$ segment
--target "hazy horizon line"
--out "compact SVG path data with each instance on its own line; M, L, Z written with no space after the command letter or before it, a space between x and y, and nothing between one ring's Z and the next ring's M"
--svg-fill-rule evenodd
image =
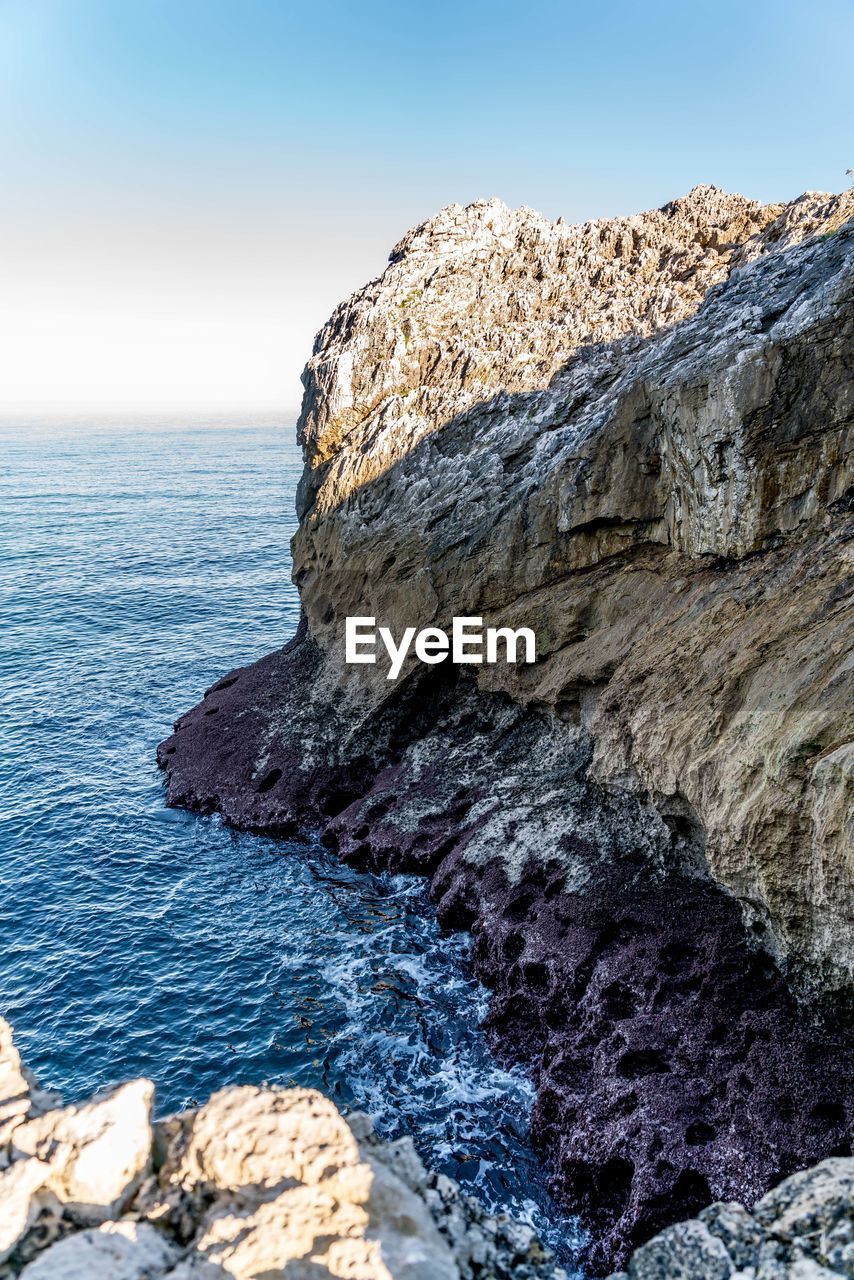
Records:
M131 418L231 419L237 418L274 420L284 426L294 426L299 415L300 406L263 403L187 401L92 401L38 400L0 401L0 421L13 418L62 420Z

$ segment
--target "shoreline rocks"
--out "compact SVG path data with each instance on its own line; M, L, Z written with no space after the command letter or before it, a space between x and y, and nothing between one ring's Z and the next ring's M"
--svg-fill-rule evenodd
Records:
M372 1133L370 1118L357 1113L345 1121L332 1103L314 1090L245 1086L222 1089L199 1109L152 1123L153 1085L136 1080L79 1107L62 1107L60 1098L41 1094L23 1070L7 1024L0 1019L0 1111L6 1118L0 1139L0 1278L7 1280L175 1280L317 1280L323 1276L373 1280L564 1280L567 1276L526 1225L491 1215L447 1177L426 1172L409 1138L386 1144Z
M710 1205L697 1219L673 1225L636 1252L625 1271L611 1276L610 1280L785 1280L825 1280L832 1276L854 1275L854 1160L833 1158L786 1180L758 1202L751 1213L738 1203Z
M447 209L400 241L385 272L337 309L314 343L299 430L306 458L293 551L304 621L286 647L219 680L158 749L171 803L220 814L240 827L292 836L312 827L352 865L429 875L441 922L473 931L475 969L494 992L488 1021L498 1050L526 1061L540 1086L532 1127L562 1201L591 1228L590 1265L604 1273L656 1232L717 1198L751 1204L797 1167L850 1151L854 893L848 823L852 742L850 683L851 391L854 360L854 196L810 193L786 206L767 206L701 187L658 211L570 228L494 201ZM344 662L344 618L370 614L395 633L477 614L488 625L535 628L537 664L460 669L407 664L399 682Z
M409 1138L387 1143L375 1136L369 1116L356 1113L344 1120L331 1102L315 1091L246 1086L222 1089L198 1110L151 1122L151 1082L135 1081L79 1107L63 1107L59 1096L41 1093L21 1065L7 1024L0 1018L0 1107L7 1118L0 1141L0 1277L4 1280L316 1280L323 1276L368 1280L569 1280L528 1226L488 1214L447 1177L426 1171ZM854 1159L835 1158L786 1179L748 1211L739 1203L711 1203L693 1220L676 1223L637 1250L614 1280L825 1280L854 1275Z

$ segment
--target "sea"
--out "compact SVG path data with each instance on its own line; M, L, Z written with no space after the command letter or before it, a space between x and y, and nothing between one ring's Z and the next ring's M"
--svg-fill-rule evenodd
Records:
M197 1104L226 1083L270 1083L320 1088L343 1109L368 1111L381 1135L411 1135L427 1164L454 1177L493 1211L505 1211L533 1225L566 1262L578 1244L576 1228L551 1202L527 1132L534 1087L523 1072L498 1065L480 1028L489 995L471 973L465 936L442 936L419 878L358 873L339 864L311 835L292 843L235 832L218 819L166 808L155 746L217 677L282 645L296 629L300 606L289 574L295 488L302 466L292 421L222 414L184 419L107 417L53 420L11 415L0 423L0 1012L13 1024L21 1054L41 1083L75 1101L137 1075L154 1079L159 1114Z

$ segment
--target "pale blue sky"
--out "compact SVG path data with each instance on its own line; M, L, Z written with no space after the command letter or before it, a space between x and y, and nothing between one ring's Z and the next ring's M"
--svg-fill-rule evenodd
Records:
M410 3L265 0L0 0L0 156L4 191L0 214L0 401L294 405L312 336L335 302L382 268L387 251L406 229L448 203L492 195L574 221L653 207L705 181L763 199L787 199L809 188L839 190L852 164L854 0L655 2Z

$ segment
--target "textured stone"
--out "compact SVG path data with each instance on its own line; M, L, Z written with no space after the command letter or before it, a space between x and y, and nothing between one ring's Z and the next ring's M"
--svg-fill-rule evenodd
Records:
M696 1213L715 1197L755 1199L780 1178L834 1150L847 1150L852 1083L850 1049L806 1027L778 970L744 932L737 903L706 880L672 874L651 885L644 863L624 854L616 867L594 864L591 891L564 892L562 866L532 862L514 886L500 867L472 868L462 855L449 855L432 882L441 922L468 921L474 931L473 963L494 993L485 1025L498 1048L536 1066L538 1089L531 1125L535 1142L553 1170L553 1189L571 1211L580 1213L592 1236L587 1258L598 1269L677 1218Z
M732 1262L722 1242L708 1231L701 1222L689 1221L671 1227L640 1250L630 1262L628 1274L631 1280L698 1280L701 1276L710 1280L728 1280L733 1274Z
M843 1274L854 1274L854 1159L831 1159L814 1168L800 1172L777 1187L759 1201L752 1214L760 1227L787 1245L806 1249L819 1262Z
M250 1085L219 1090L191 1119L184 1143L177 1145L180 1163L166 1165L165 1175L179 1182L202 1182L222 1190L249 1186L259 1189L328 1183L332 1175L359 1164L359 1149L355 1139L332 1102L313 1090L265 1090Z
M854 1275L854 1159L832 1159L789 1178L760 1201L751 1215L739 1204L715 1204L704 1210L699 1219L671 1226L633 1254L626 1271L614 1280L725 1280L823 1280Z
M151 1085L139 1080L83 1107L47 1109L16 1126L8 1165L0 1171L0 1280L252 1280L315 1280L323 1276L352 1280L566 1280L565 1274L528 1228L488 1215L449 1180L427 1173L408 1138L388 1145L372 1134L369 1118L358 1114L350 1127L332 1103L313 1090L243 1087L220 1090L202 1107L150 1126ZM21 1079L30 1080L16 1053L7 1023L2 1024L0 1079L9 1080L15 1097Z
M153 1227L146 1224L108 1222L98 1228L81 1231L55 1243L21 1271L22 1280L157 1280L174 1275L172 1268L179 1254Z
M20 1060L8 1023L0 1019L0 1112L3 1116L0 1173L0 1264L14 1254L23 1261L35 1250L43 1248L73 1224L97 1223L118 1214L136 1192L147 1171L151 1149L150 1114L154 1087L147 1081L138 1081L84 1106L63 1108L59 1096L41 1091Z
M114 1090L110 1094L83 1106L50 1111L17 1127L13 1135L13 1159L20 1154L34 1156L48 1168L47 1184L60 1201L72 1206L77 1217L97 1221L112 1216L121 1210L141 1182L147 1169L151 1153L150 1117L154 1090L150 1081L140 1080Z
M43 1214L48 1213L53 1217L58 1213L58 1205L54 1198L45 1188L50 1170L40 1161L30 1159L17 1162L0 1173L0 1263L6 1260L18 1244Z
M6 1145L15 1127L20 1124L31 1108L30 1084L24 1075L19 1055L12 1041L12 1029L5 1020L0 1019L0 1144Z
M0 1018L0 1169L5 1161L4 1149L16 1127L29 1117L37 1116L58 1103L58 1095L39 1089L32 1075L23 1065L13 1041L12 1028L5 1019Z
M488 1022L497 1045L529 1063L541 1085L533 1129L567 1204L588 1218L593 1266L608 1267L664 1225L717 1197L750 1203L798 1166L850 1150L851 1046L840 1029L850 1011L854 952L850 811L850 448L854 257L854 196L810 193L786 206L767 206L702 187L658 211L573 228L491 202L447 209L400 241L385 273L339 307L314 343L299 429L306 453L293 565L305 617L285 648L218 681L159 749L172 803L213 811L244 827L292 835L312 824L352 865L429 873L442 923L474 930L476 969L495 991ZM456 669L408 664L396 685L378 668L343 663L344 617L371 614L395 632L479 614L487 625L533 626L539 643L536 665ZM824 1033L798 1012L785 984L828 1022Z
M448 1177L428 1172L418 1157L411 1139L407 1137L390 1144L362 1130L359 1142L374 1164L380 1162L417 1195L424 1198L441 1233L451 1249L461 1280L476 1280L487 1275L492 1280L567 1280L564 1270L555 1266L554 1258L543 1246L531 1228L506 1216L494 1217L488 1214L474 1197L467 1195ZM357 1128L362 1129L362 1118L358 1117Z
M333 1104L314 1091L258 1089L250 1086L220 1091L190 1119L159 1177L172 1215L182 1216L181 1189L190 1186L201 1190L199 1222L192 1246L199 1255L238 1280L287 1272L296 1276L325 1266L330 1274L413 1280L458 1280L457 1267L424 1202L382 1164L364 1159L352 1132ZM212 1195L211 1207L200 1210Z
M757 1265L764 1241L764 1233L752 1215L742 1206L736 1203L716 1203L703 1210L699 1217L700 1222L706 1226L710 1233L722 1242L734 1267L740 1271Z

